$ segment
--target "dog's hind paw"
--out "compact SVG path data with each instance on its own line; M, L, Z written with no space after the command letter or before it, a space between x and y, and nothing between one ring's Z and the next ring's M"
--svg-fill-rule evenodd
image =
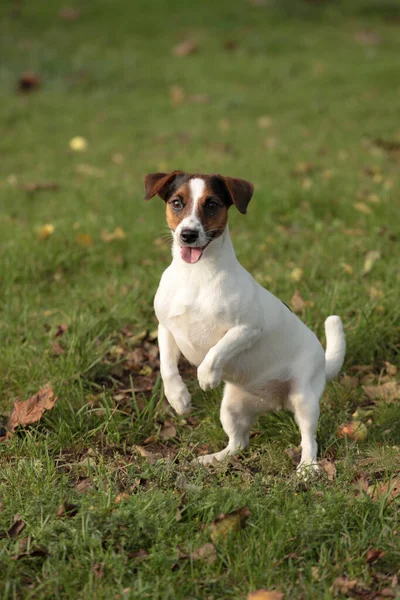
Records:
M317 462L305 463L307 462L300 462L296 469L297 477L303 481L308 481L308 480L317 478L321 473L321 469Z
M216 461L219 462L224 460L229 454L229 451L226 447L225 449L219 452L211 454L200 456L193 460L192 463L193 464L199 463L203 465L207 465L212 464Z

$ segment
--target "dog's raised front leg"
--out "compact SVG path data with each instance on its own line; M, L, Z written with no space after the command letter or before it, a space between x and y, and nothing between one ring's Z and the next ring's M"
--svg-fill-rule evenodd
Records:
M199 384L202 389L206 391L216 388L221 381L223 368L228 364L230 360L240 353L250 348L258 338L262 329L244 325L240 325L231 328L227 332L219 341L216 345L211 348L198 368L197 373Z
M158 340L160 352L160 365L161 375L163 382L165 395L168 401L178 414L182 415L188 413L191 407L191 396L179 373L178 367L178 363L180 355L180 351L171 332L161 325L158 326Z

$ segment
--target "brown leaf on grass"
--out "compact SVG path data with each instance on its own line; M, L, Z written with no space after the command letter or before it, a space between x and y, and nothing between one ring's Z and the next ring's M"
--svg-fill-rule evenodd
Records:
M373 212L370 206L363 202L357 202L354 204L354 208L359 212L365 215L369 215L373 214Z
M395 376L397 373L398 368L394 365L387 361L384 361L385 368L386 372L389 376Z
M19 425L24 426L31 424L40 420L44 412L53 408L57 399L54 395L54 391L48 383L44 388L40 389L34 396L25 401L16 401L13 408L7 423L7 428L11 434Z
M55 356L59 356L65 353L65 348L58 342L53 342L51 345L51 353Z
M59 16L64 20L69 21L75 21L79 19L81 15L81 14L80 10L70 6L66 6L62 8L61 8L59 12Z
M369 273L372 269L375 263L380 259L381 255L379 251L373 250L366 253L362 271L362 275L365 275Z
M373 487L371 492L371 486L368 488L367 493L375 501L381 497L385 496L389 502L391 502L400 496L400 476L390 478L386 483L379 485Z
M173 47L172 54L179 57L184 57L192 54L198 51L199 45L197 42L191 39L187 39Z
M317 169L316 165L312 163L308 162L303 162L298 164L291 174L296 177L300 176L309 175L315 172Z
M388 401L386 402L391 402L397 399L400 399L400 384L396 381L390 381L381 385L373 386L363 386L363 389L367 397L371 400L375 400L380 399Z
M176 437L177 431L175 426L172 421L168 420L166 420L160 432L160 438L163 440L167 440Z
M91 482L90 478L84 477L85 478L80 478L74 486L75 491L79 493L85 493L89 491L89 490L93 488L92 482Z
M213 542L216 542L225 538L233 532L237 532L245 526L250 513L248 507L243 507L229 513L219 515L211 524L211 531L210 536Z
M7 532L7 536L12 539L14 539L18 537L25 527L26 523L23 520L19 514L15 514L14 517L14 522Z
M378 46L381 42L381 36L376 32L369 30L363 30L355 33L354 36L355 41L362 45L367 46Z
M55 335L56 338L61 337L68 329L68 325L64 323L57 326L57 329Z
M78 505L66 502L63 502L59 507L57 511L57 517L61 518L62 517L69 517L69 518L73 517L77 514L79 510L79 506Z
M41 86L41 80L40 76L32 72L24 72L21 76L18 82L18 87L19 91L24 92L30 92L35 90Z
M302 297L300 293L299 289L296 288L295 292L290 301L290 304L292 308L295 313L302 313L306 307L306 303Z
M127 556L131 559L138 560L136 561L140 562L145 559L149 556L149 552L144 549L140 549L134 552L126 552Z
M155 461L155 460L159 458L156 454L152 452L147 450L142 446L136 445L134 447L141 457L146 458L152 465Z
M201 547L193 551L190 556L191 556L192 560L197 561L203 561L209 564L214 563L217 559L217 553L214 545L210 543L206 543Z
M105 566L104 563L94 563L92 570L93 574L99 579L103 579L102 578L104 574L104 570Z
M366 555L365 562L368 563L372 563L380 559L385 553L384 551L376 549L377 548L372 548L370 549L369 549Z
M115 503L117 504L121 504L121 503L129 500L130 499L130 495L129 494L125 492L118 495L115 499Z
M285 595L284 593L276 590L268 590L263 588L249 593L246 600L283 600Z
M183 87L178 85L172 85L169 89L170 101L172 106L178 106L182 104L185 100L186 99L186 95L185 91Z
M330 589L334 592L339 592L345 594L355 589L358 584L358 579L353 579L351 580L345 577L336 577Z
M326 474L328 478L329 481L333 481L336 477L336 468L335 464L331 461L325 458L318 461L319 465Z
M117 226L111 233L106 230L102 230L100 236L102 240L103 241L107 243L113 242L113 241L117 240L121 240L126 238L126 234L125 232L121 227Z
M88 247L93 245L93 239L91 235L86 233L80 233L75 236L75 240L77 244L81 246Z
M58 190L60 185L55 182L36 182L34 183L28 183L22 184L19 186L21 190L31 193L39 191L54 190Z
M341 377L340 382L344 387L351 390L357 388L359 384L359 382L358 378L345 375Z
M293 465L296 466L300 463L301 457L301 446L296 446L298 447L291 447L284 450L284 453L288 455Z
M16 560L16 561L25 559L26 558L37 558L39 557L44 558L48 556L48 552L46 549L39 547L35 547L30 550L31 551L26 551L20 552L15 556L11 557L11 560Z

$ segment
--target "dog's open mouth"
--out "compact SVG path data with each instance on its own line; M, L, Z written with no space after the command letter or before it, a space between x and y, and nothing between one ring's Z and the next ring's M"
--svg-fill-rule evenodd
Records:
M202 256L204 251L208 246L212 240L211 237L206 244L202 247L197 247L181 246L181 257L186 263L193 264L199 261Z

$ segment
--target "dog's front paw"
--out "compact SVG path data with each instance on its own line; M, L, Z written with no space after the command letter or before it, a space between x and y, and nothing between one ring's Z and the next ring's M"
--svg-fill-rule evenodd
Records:
M300 480L305 481L309 481L310 479L314 479L318 477L321 473L321 469L317 462L313 460L309 462L307 461L300 462L296 469L297 476Z
M191 409L191 395L184 384L174 386L170 385L168 386L164 385L164 392L167 399L169 403L176 412L180 415L184 415L189 413Z
M222 371L221 369L213 368L208 365L204 360L198 368L197 373L198 381L200 386L203 391L208 391L216 388L221 383Z

